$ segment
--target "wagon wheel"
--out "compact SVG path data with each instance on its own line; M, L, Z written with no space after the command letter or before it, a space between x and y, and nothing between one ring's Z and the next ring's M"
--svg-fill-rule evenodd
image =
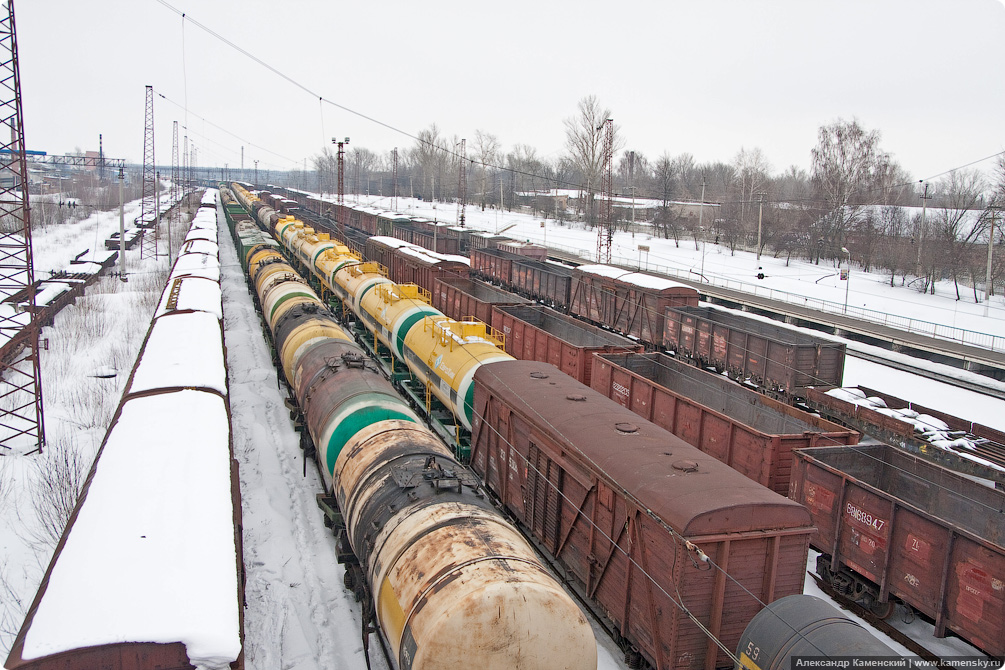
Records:
M869 606L870 611L879 618L885 620L889 618L894 612L896 608L896 602L891 598L885 603L875 600Z

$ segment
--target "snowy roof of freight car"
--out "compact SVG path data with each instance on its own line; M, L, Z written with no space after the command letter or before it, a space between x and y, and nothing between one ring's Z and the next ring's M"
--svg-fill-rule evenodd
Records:
M205 254L218 259L219 253L219 247L215 241L194 238L190 240L186 239L182 246L182 253L187 254Z
M371 236L369 240L386 246L395 249L403 247L414 247L414 244L398 238L387 236Z
M210 313L218 319L222 319L222 294L220 286L216 281L202 277L184 276L172 277L168 280L167 288L162 295L154 318L173 312L188 311L194 311ZM177 292L171 293L174 286L177 281Z
M21 658L29 660L80 648L132 642L184 643L191 663L199 667L223 667L237 658L241 650L234 517L231 489L230 433L226 407L220 395L186 389L179 392L128 400L109 433L77 510L43 586L25 638Z
M207 240L215 243L218 239L218 233L214 226L213 228L205 227L207 228L192 228L185 237L185 241L198 240Z
M218 282L220 279L220 262L214 257L206 254L194 253L179 256L172 274L175 276L201 276Z
M663 290L673 288L692 288L685 284L664 278L643 273L634 272L618 277L618 281L628 283L639 286L659 290Z
M576 269L581 272L611 278L618 278L631 272L621 268L612 266L599 264L589 264L587 265L579 265Z
M408 245L400 248L400 253L415 257L422 260L427 263L434 264L447 261L450 262L460 263L470 266L470 261L467 257L449 254L442 254L414 245Z
M126 393L138 393L155 389L175 387L208 388L226 395L226 370L223 352L221 327L219 317L206 311L193 313L169 314L157 319L151 330L130 384ZM208 343L219 343L209 347Z

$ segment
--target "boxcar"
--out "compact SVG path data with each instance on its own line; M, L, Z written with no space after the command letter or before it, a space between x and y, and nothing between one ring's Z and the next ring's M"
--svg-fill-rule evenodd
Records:
M995 657L1005 654L1005 492L984 486L946 469L889 445L854 446L796 450L790 497L806 505L818 530L810 543L822 552L816 570L846 595L871 604L875 611L889 610L892 598L900 599L935 620L935 637L944 637L948 629Z
M451 318L459 320L472 316L491 326L493 305L529 305L531 301L478 280L460 277L441 276L435 279L432 294L432 305Z
M665 311L670 307L698 306L698 292L691 287L663 278L604 265L586 265L575 268L573 272L570 301L570 313L588 319L646 343L660 346L663 341Z
M514 261L511 274L511 282L513 289L520 294L543 302L557 309L566 309L569 303L573 271L572 267L551 262L528 259Z
M518 306L498 306L494 307L491 323L494 329L505 334L505 346L507 353L519 359L548 362L584 384L590 386L594 353L641 352L644 348L637 342L543 306L532 305Z
M514 240L498 240L496 248L502 251L532 259L539 260L546 260L548 253L547 247L527 242L522 242Z
M737 379L747 380L766 391L785 396L801 396L807 386L840 386L843 375L846 344L809 335L783 325L757 320L735 311L708 307L667 308L664 347L676 352L677 356L703 366L710 366Z
M405 245L393 250L389 267L389 278L398 283L415 283L431 293L435 286L435 279L442 276L457 277L469 277L470 267L466 258L458 256L439 254L415 245Z
M610 398L723 462L755 481L783 495L788 494L793 449L806 447L857 444L859 433L738 385L722 377L682 363L663 353L645 354L601 354L593 358L592 387Z
M472 272L484 279L508 287L512 286L512 265L515 260L520 260L519 256L495 249L472 249L470 255Z
M766 601L801 592L811 525L806 508L761 486L551 366L533 361L509 361L483 365L475 375L472 464L493 492L570 573L580 590L610 619L621 638L656 669L732 667L732 660L694 623L695 619L729 648L735 648L745 627Z
M376 236L372 235L365 241L365 256L367 260L378 263L386 268L390 268L394 253L399 247L406 246L408 243L400 239L383 236Z
M468 253L475 249L496 248L499 242L504 242L510 239L504 236L482 231L470 231L468 238Z

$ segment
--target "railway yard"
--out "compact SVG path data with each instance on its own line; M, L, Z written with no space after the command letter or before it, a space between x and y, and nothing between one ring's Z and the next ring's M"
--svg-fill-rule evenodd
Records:
M152 323L76 509L17 624L6 667L15 670L91 667L236 668L546 668L765 669L796 647L842 656L840 644L869 628L861 653L987 659L1005 657L1005 433L1001 400L971 389L1003 390L996 380L920 361L934 375L916 376L905 358L914 350L975 357L957 345L915 334L886 367L879 326L837 324L836 331L871 333L868 359L851 356L865 346L808 328L808 320L758 300L744 312L686 282L633 267L563 262L537 241L484 234L370 206L338 204L296 191L226 182L207 186L159 300ZM840 633L812 625L831 612L802 593L861 610ZM985 350L972 369L994 376L1002 351ZM136 566L162 577L150 590ZM149 486L128 473L157 471ZM141 451L144 430L158 437ZM964 377L970 390L949 385Z

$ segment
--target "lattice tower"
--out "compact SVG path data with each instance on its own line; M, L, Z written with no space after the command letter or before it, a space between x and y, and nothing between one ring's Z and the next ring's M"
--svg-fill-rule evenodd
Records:
M23 118L13 0L0 4L0 333L5 341L0 358L0 454L15 450L24 453L43 450L45 439L39 352L39 330L35 294L37 289L34 277L26 159L23 130Z
M610 263L614 223L612 214L613 194L613 146L614 142L613 119L607 118L602 125L604 133L602 149L602 157L603 161L601 173L602 177L601 191L603 195L600 210L600 224L598 228L598 250L597 254L599 263Z
M153 86L146 86L145 119L144 151L142 181L142 196L140 226L145 229L142 234L140 254L141 258L156 257L158 250L160 214L156 207L157 184L155 164Z

